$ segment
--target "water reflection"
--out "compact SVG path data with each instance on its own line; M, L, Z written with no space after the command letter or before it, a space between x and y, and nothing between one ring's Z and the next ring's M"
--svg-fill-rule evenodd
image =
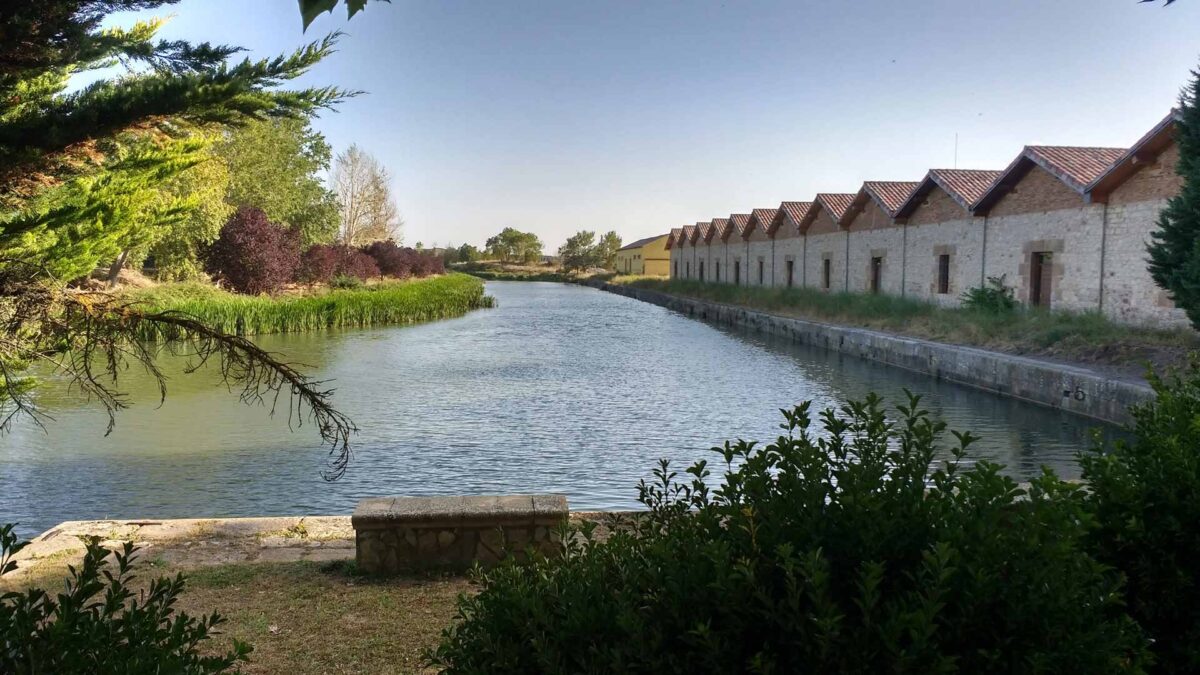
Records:
M308 365L315 376L336 380L338 404L362 427L348 476L331 485L320 478L326 452L312 428L289 433L285 409L273 419L214 385L212 374L181 377L174 363L168 399L160 408L148 377L133 370L123 377L137 405L119 416L116 430L105 438L103 413L72 399L59 384L50 383L37 394L55 418L45 433L26 423L0 441L0 521L21 520L25 532L42 530L64 519L115 517L190 517L349 512L360 497L384 494L562 492L576 509L613 509L635 505L635 486L661 456L683 463L710 456L707 450L727 438L768 439L778 435L779 409L809 398L821 407L874 391L899 404L903 387L922 395L926 406L949 425L982 436L972 455L1003 463L1020 479L1035 475L1045 463L1064 475L1077 475L1072 454L1088 442L1088 420L777 339L714 327L644 303L574 285L490 282L500 306L453 320L420 326L261 338L262 346Z

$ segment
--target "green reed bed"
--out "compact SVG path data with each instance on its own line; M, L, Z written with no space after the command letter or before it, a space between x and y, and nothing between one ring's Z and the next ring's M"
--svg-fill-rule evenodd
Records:
M301 295L249 296L234 294L200 284L179 284L137 292L131 297L156 310L171 310L189 315L225 332L247 335L300 332L326 329L409 324L455 317L476 309L494 306L494 298L484 294L483 281L464 274L449 274L432 278L407 281L391 281L348 290L324 290Z
M1196 332L1187 330L1160 330L1117 324L1095 312L1078 313L1021 309L997 313L959 308L944 308L926 302L881 294L831 293L805 288L766 288L690 281L639 278L617 279L617 283L713 302L742 306L777 314L881 330L930 339L1020 353L1043 354L1073 359L1134 366L1139 369L1146 360L1174 362L1189 350L1200 348Z

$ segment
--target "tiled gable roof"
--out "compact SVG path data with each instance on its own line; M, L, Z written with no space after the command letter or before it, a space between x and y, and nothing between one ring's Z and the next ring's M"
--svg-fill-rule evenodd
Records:
M770 227L770 234L774 234L783 224L786 219L790 219L797 228L804 220L812 206L814 202L782 202Z
M869 181L864 183L864 190L878 201L881 207L889 216L893 216L919 183L910 181Z
M764 233L770 235L772 232L771 225L777 213L778 209L769 208L765 209L761 208L752 210L746 231L743 236L749 236L755 228L759 229Z
M1090 183L1105 172L1127 152L1124 148L1073 147L1063 146L1026 146L1021 153L972 206L973 210L986 212L1007 193L1035 166L1039 166L1082 195Z
M851 193L821 193L817 195L815 202L827 209L835 222L839 222L853 201L855 195Z
M709 239L713 237L724 239L726 235L729 225L729 220L725 218L717 218L712 220L710 224Z
M746 229L749 223L750 214L731 214L730 219L730 227L727 236L734 234L741 236L745 236Z
M712 227L711 222L703 222L701 223L697 223L696 227L698 232L697 239L705 242L706 243L711 239L711 233L710 231Z
M1180 117L1180 111L1174 108L1170 113L1137 141L1117 160L1108 169L1089 184L1087 190L1090 198L1097 202L1106 202L1110 193L1136 173L1149 162L1153 161L1175 141L1176 125Z
M926 176L912 192L896 213L896 218L908 218L935 187L940 187L965 210L970 210L974 204L1004 172L995 170L935 169L931 169Z
M904 204L908 197L919 184L918 182L884 181L866 181L855 196L839 222L844 227L848 227L851 221L866 208L869 201L874 201L889 218L894 218L898 209Z
M682 228L672 228L669 234L667 244L668 250L681 242L682 232Z
M696 228L692 225L687 225L682 228L682 238L684 242L692 242L694 237Z

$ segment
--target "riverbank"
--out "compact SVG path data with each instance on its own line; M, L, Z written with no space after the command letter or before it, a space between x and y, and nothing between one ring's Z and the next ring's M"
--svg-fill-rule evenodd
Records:
M1131 420L1129 406L1146 403L1154 398L1153 391L1143 379L1078 365L920 339L879 331L820 322L749 309L742 305L713 302L646 288L639 284L590 283L594 287L668 308L695 318L784 337L795 342L890 365L941 380L952 382L1052 408L1060 409L1113 424L1128 424Z
M873 330L954 345L969 346L1019 356L1039 357L1103 371L1116 377L1143 379L1147 364L1158 371L1187 364L1188 353L1200 349L1200 334L1187 330L1156 330L1116 324L1097 314L1031 311L997 314L954 308L944 308L920 301L884 295L821 292L811 289L766 288L639 277L616 277L609 283L708 302L745 308L775 315Z
M527 265L503 263L488 261L454 265L455 270L489 281L528 281L574 283L592 279L606 279L614 275L610 272L587 271L567 272L560 268L544 265Z
M329 329L411 324L456 317L476 309L494 307L494 298L485 294L482 281L466 274L453 273L429 278L375 283L352 289L323 289L307 292L274 296L250 296L231 293L205 284L172 284L128 292L128 297L145 305L150 311L174 311L187 314L225 332L247 335L300 332ZM142 337L153 339L159 335L151 334Z

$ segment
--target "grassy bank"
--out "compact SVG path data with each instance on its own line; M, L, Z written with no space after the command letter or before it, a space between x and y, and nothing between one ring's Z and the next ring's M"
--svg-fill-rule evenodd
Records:
M920 301L884 295L821 292L814 289L752 287L636 277L616 277L613 282L702 300L741 306L782 315L874 329L943 342L975 346L1012 353L1044 356L1084 363L1116 367L1129 374L1142 374L1147 363L1157 367L1182 364L1190 350L1200 349L1200 338L1190 330L1157 330L1115 324L1097 313L1027 311L999 314L953 308L943 308Z
M416 323L459 316L475 309L494 306L494 299L484 294L481 280L463 274L450 274L426 279L386 282L349 290L323 290L310 293L274 296L249 296L230 293L208 285L192 284L166 285L130 293L131 297L156 310L171 310L185 313L227 332L248 335Z

